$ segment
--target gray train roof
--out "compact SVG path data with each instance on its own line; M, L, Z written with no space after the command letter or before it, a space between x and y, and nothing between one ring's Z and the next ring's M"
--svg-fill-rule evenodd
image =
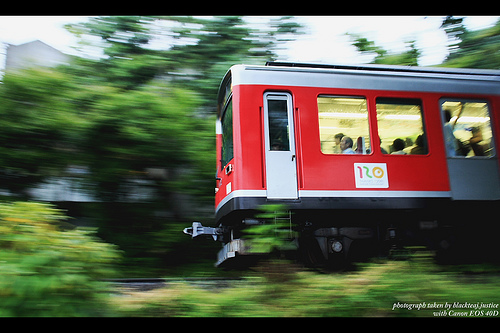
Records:
M473 75L496 76L500 78L500 70L484 69L458 68L434 67L403 66L399 65L368 64L351 65L345 64L319 64L303 63L281 62L267 62L266 66L294 67L299 68L314 68L354 70L377 71L406 72L431 73L456 74Z
M422 67L414 67L366 64L362 65L332 65L276 62L268 62L266 66L248 65L236 65L231 68L222 83L221 88L231 75L233 85L244 84L252 84L336 88L428 92L453 93L490 95L500 95L500 70L491 70L456 68Z

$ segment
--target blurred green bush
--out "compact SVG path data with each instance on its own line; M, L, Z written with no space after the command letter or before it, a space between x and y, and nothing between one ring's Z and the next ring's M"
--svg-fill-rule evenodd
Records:
M274 251L280 251L286 248L292 237L291 234L291 221L289 216L289 212L286 206L281 204L266 204L258 207L259 213L255 216L259 219L265 221L265 223L250 227L244 230L244 238L248 247L248 251L255 253L270 253Z
M99 280L114 275L113 265L120 257L120 253L113 245L102 242L95 236L93 230L73 228L64 221L68 219L61 210L56 209L50 204L30 202L0 203L0 316L52 316L93 316L110 315L103 292L106 284Z

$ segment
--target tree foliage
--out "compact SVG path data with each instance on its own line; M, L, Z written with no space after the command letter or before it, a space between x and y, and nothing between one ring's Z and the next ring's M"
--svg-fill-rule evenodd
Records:
M68 25L67 29L80 37L82 45L88 40L84 37L95 37L101 42L94 45L101 48L103 55L99 60L93 62L93 66L88 68L87 76L95 76L108 85L128 90L133 89L151 80L168 67L168 58L164 56L163 52L153 50L146 47L153 37L150 32L150 26L155 18L144 16L113 16L92 18L87 23Z
M179 40L190 41L174 45L169 52L174 55L177 70L182 69L189 72L190 80L182 81L190 88L200 93L204 103L212 112L216 111L214 102L221 79L230 66L240 63L264 63L276 58L280 45L292 39L295 34L301 33L302 26L296 22L293 17L287 17L271 18L267 24L261 26L249 25L243 16L220 16L218 17L167 17L166 19L175 21L180 26L176 30L175 38Z
M114 201L120 197L120 185L124 184L135 173L140 173L152 167L170 170L181 167L195 166L195 154L190 147L196 145L201 148L203 153L208 153L208 146L201 146L197 143L193 133L198 133L202 137L206 136L207 129L203 123L207 120L194 117L193 112L199 104L199 98L191 92L183 89L157 85L158 86L145 86L140 89L125 93L120 91L109 94L95 104L92 117L92 126L87 129L83 146L91 172L92 178L100 189L102 199Z
M448 46L449 54L442 65L446 67L458 67L488 69L500 69L500 20L498 20L494 26L489 28L473 31L469 31L463 23L463 18L457 18L449 16L445 18L441 27L444 29L448 37Z
M34 183L41 181L52 174L57 173L66 162L71 160L71 152L73 148L71 139L83 121L75 116L70 97L72 88L68 77L62 73L40 69L31 69L22 74L14 73L7 73L0 88L0 124L2 128L0 135L0 158L2 186L20 195L26 195L25 190Z
M372 57L371 63L378 64L398 65L413 66L418 66L418 58L421 52L416 48L415 41L411 40L406 42L407 50L401 53L392 54L383 48L375 44L375 42L356 34L348 34L352 40L352 45L356 47L359 52Z
M264 31L248 25L243 17L235 16L211 17L107 16L91 18L88 22L68 25L67 29L79 37L82 52L90 48L101 50L96 57L75 57L70 65L52 69L33 69L5 74L0 91L0 122L4 129L0 135L0 158L2 187L20 195L27 196L26 189L53 176L61 176L69 165L80 165L91 171L84 181L89 189L100 199L113 201L120 200L131 179L147 176L147 170L153 168L165 170L171 177L153 180L161 201L173 190L180 190L204 197L213 195L214 139L214 117L216 94L221 78L231 65L253 59L262 63L271 58L281 39L300 28L290 17L274 22Z

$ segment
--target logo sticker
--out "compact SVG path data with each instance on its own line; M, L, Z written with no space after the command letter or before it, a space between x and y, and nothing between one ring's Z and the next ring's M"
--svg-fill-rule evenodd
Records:
M387 165L384 163L354 163L354 168L356 188L388 188L389 186L388 182Z

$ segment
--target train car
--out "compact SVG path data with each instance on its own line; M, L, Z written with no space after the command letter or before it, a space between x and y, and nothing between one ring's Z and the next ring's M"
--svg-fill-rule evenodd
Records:
M193 236L208 234L224 243L216 265L245 254L245 245L241 238L241 231L260 221L255 219L256 208L268 203L282 203L290 210L290 222L299 234L298 244L303 257L313 264L345 259L364 252L375 254L390 246L401 243L423 242L444 249L461 247L468 251L468 242L459 241L453 230L464 230L469 239L479 240L487 238L498 224L494 219L500 198L499 157L495 150L500 144L500 71L488 70L410 67L379 65L329 65L271 62L264 66L238 65L231 67L223 79L219 91L216 131L217 161L215 207L216 227L205 227L196 222L184 231Z

